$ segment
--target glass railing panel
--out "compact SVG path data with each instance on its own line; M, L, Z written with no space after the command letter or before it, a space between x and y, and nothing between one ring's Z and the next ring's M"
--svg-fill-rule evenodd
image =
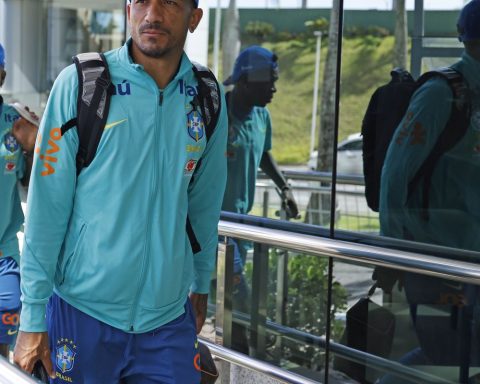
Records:
M243 274L234 272L233 278L231 347L235 350L320 382L324 381L326 327L328 315L327 305L328 289L328 258L322 258L256 243L230 239L230 244L235 244L235 253L238 248L245 251ZM346 302L343 289L339 286L334 291L335 302L331 310L332 315L346 309ZM211 311L218 310L213 304L222 305L218 300L215 281L213 289ZM221 327L217 315L212 320L212 329Z
M334 278L346 289L348 308L344 313L336 315L342 321L338 330L333 329L332 349L333 353L332 368L359 382L381 384L408 383L466 383L478 373L478 321L475 316L478 311L478 286L407 272L403 272L383 267L367 267L354 264L336 261L334 267ZM361 356L351 356L342 349L343 345L368 354L366 359L362 360ZM378 284L375 290L370 290L374 283Z

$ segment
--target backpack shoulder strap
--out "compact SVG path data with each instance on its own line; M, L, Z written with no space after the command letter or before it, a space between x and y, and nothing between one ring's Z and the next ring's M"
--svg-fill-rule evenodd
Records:
M217 80L212 72L208 68L193 61L192 68L198 82L198 102L206 128L206 137L208 142L215 129L219 118L221 105L220 88Z
M198 82L198 94L191 103L194 109L199 106L205 126L207 143L216 127L219 118L221 105L220 90L219 84L214 75L208 68L194 62L192 64L192 69ZM201 251L201 247L196 237L188 215L187 214L186 225L186 231L194 254L195 254ZM190 184L192 184L197 172L201 165L202 159L200 158L197 164L193 175L190 180Z
M414 191L423 179L422 202L422 216L425 221L429 219L428 209L429 205L429 193L433 172L438 161L442 155L453 148L461 139L467 131L470 119L470 109L471 109L468 85L461 73L451 68L442 68L437 70L428 72L421 76L418 81L420 86L433 77L442 77L448 82L453 94L451 113L445 127L437 139L433 148L408 185L408 200Z
M454 97L455 105L453 105L459 109L464 108L464 104L468 104L468 85L462 74L458 71L450 67L443 67L424 73L417 81L418 87L422 86L425 83L429 80L435 77L440 77L447 81L453 93Z
M76 125L79 139L79 147L76 160L77 172L77 176L84 167L88 167L95 156L103 131L108 115L111 93L111 81L107 62L103 54L95 52L78 54L72 58L77 69L78 81L77 112L77 117L65 123L62 127L62 135L69 129Z

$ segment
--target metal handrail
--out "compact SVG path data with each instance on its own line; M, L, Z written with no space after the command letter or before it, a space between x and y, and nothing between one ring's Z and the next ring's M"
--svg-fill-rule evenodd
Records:
M280 381L293 384L318 384L318 381L312 380L305 377L277 367L259 360L254 359L248 356L243 354L210 342L204 339L201 339L204 344L208 346L212 354L218 358L230 363L255 371Z
M4 358L0 355L0 384L38 384L39 382L26 374L25 372L21 371L18 367L11 364Z
M362 264L375 265L441 278L472 284L480 284L480 265L474 263L403 251L373 246L356 244L338 240L334 240L273 229L263 228L237 223L229 222L221 220L219 224L219 234L227 237L238 238L313 255L351 261Z
M364 364L382 371L391 373L410 382L426 384L427 383L443 384L453 383L447 380L397 362L393 361L359 350L358 350L336 342L330 341L329 346L330 350L344 358L360 364ZM265 325L269 333L277 336L281 336L294 342L302 342L325 349L327 346L325 337L321 336L317 336L297 329L278 324L268 319ZM251 324L251 316L238 311L233 311L233 321L247 327ZM213 311L214 304L209 305L209 310Z
M305 171L282 170L282 174L288 179L294 180L311 181L330 183L332 182L332 172ZM362 175L341 174L337 173L336 180L338 184L365 185L364 176ZM257 179L270 179L264 172L259 172Z

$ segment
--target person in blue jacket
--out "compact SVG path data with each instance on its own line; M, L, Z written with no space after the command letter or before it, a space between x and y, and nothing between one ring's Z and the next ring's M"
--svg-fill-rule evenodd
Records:
M207 143L204 125L192 106L197 84L191 63L183 49L187 33L196 29L202 17L202 11L195 0L133 0L126 5L131 37L124 46L105 54L113 84L119 91L112 95L108 119L94 159L77 177L75 161L78 145L76 129L70 129L63 136L59 127L76 116L78 79L75 67L71 65L62 71L53 86L40 127L35 153L26 219L25 244L21 260L22 307L19 333L14 352L14 361L29 373L39 359L54 382L93 383L198 383L200 379L197 335L205 320L211 272L214 268L218 238L217 228L226 180L226 159L227 117L226 108L222 107L216 128ZM201 250L194 254L186 227L187 216ZM197 127L196 135L190 132L192 123Z
M452 107L453 93L446 80L438 77L430 80L417 90L413 96L406 114L395 132L387 153L382 173L380 195L380 222L382 235L402 239L473 251L480 251L480 38L480 0L472 0L461 11L457 25L460 39L466 48L462 58L451 67L461 73L468 87L468 101L471 106L471 115L467 131L461 140L450 150L442 155L435 167L430 184L428 219L422 214L422 188L418 187L407 200L408 184L430 152L449 119ZM461 364L462 343L470 344L461 333L462 326L455 323L475 305L478 295L474 294L475 287L429 277L407 273L403 282L407 299L410 304L420 346L402 359L405 364L449 365ZM421 317L421 303L433 306L439 310L462 310L464 314L458 316L454 324L449 316ZM475 350L477 342L472 342L472 356L479 353ZM392 382L385 380L381 383Z
M0 95L0 356L8 357L9 347L13 342L18 330L20 303L20 271L18 266L19 260L19 247L17 235L24 221L24 217L20 202L20 198L17 183L21 182L27 185L31 164L31 160L38 124L38 118L19 103L5 104ZM2 86L6 75L5 66L5 51L0 43L0 87Z
M224 85L234 85L233 89L226 94L229 117L229 128L227 150L226 154L228 171L227 184L222 206L222 210L241 214L247 214L251 211L254 201L258 169L260 168L270 177L281 192L282 198L286 203L286 208L289 217L295 218L298 214L298 208L290 186L277 165L270 151L272 147L272 124L270 114L266 105L271 102L276 91L275 83L278 79L278 58L274 53L260 46L250 46L242 51L237 58L234 65L233 73L224 81ZM243 270L249 243L241 240L233 241L234 249L234 275L235 297L234 306L238 309L247 311L248 288L243 277ZM246 342L235 342L238 332L234 332L233 347L237 350L247 353Z

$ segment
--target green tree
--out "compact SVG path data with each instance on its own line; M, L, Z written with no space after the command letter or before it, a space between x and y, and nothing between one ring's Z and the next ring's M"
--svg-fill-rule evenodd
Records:
M339 23L339 0L333 0L330 18L328 37L328 48L323 76L322 91L320 114L320 126L317 149L318 152L317 165L316 169L320 171L331 172L332 168L334 152L335 118L336 81L337 75L336 70L339 33L338 29ZM306 214L305 221L311 224L320 225L328 225L330 218L330 194L315 192L311 194ZM323 187L331 189L331 184L327 184Z
M395 32L394 55L394 67L407 68L407 41L408 37L406 4L406 0L396 0L394 5L396 17L395 18Z
M240 51L240 27L239 14L236 3L236 0L230 0L229 6L226 13L226 17L224 19L224 24L222 38L222 72L225 78L229 76L232 72L236 58Z

